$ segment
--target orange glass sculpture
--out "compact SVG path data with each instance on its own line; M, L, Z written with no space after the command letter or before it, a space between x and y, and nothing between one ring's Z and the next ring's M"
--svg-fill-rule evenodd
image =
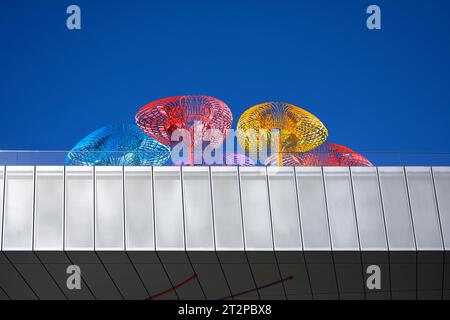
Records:
M245 111L240 118L237 125L237 135L238 141L242 148L248 153L253 154L264 149L262 143L272 140L275 131L278 136L277 151L280 154L284 152L305 152L313 149L322 144L326 139L328 135L328 131L319 119L312 114L292 104L276 102L270 102L257 105ZM279 165L282 165L281 158L279 156ZM255 137L254 132L260 137Z
M178 96L167 98L152 102L141 108L136 115L136 123L144 132L160 142L164 144L172 147L180 141L172 141L172 135L176 129L185 129L189 136L189 154L190 164L194 165L194 150L202 150L203 143L204 139L214 147L220 146L223 142L232 124L232 115L231 111L225 103L215 98L201 95L191 95L187 96Z
M362 155L348 148L338 144L325 142L316 149L302 153L282 153L281 156L283 166L364 166L369 167L374 165ZM266 160L266 165L272 165L276 166L279 162L280 154L274 154Z

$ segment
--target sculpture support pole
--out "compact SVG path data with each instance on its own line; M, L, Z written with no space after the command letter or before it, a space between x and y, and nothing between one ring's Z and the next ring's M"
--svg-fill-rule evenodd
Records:
M283 166L283 157L282 159L283 155L281 149L280 142L278 142L278 166L281 167Z
M194 144L192 140L190 142L189 160L189 164L192 166L194 166L195 159L194 154Z
M189 164L190 166L194 166L195 161L195 157L194 153L195 149L195 138L194 136L195 132L194 128L193 128L189 130Z

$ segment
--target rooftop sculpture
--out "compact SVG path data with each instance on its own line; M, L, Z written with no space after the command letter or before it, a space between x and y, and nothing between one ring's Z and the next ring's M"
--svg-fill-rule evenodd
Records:
M241 116L237 124L237 139L245 154L226 152L219 148L224 142L231 128L233 119L231 111L225 103L213 97L201 95L188 95L165 98L147 104L138 111L135 117L136 125L127 124L104 127L93 132L78 143L66 157L66 165L164 165L173 153L172 161L174 165L218 165L253 166L257 163L261 164L283 166L372 166L372 163L359 153L338 144L324 142L328 136L328 130L319 119L307 111L289 103L273 102L262 103L248 109ZM267 151L271 156L266 159L262 151ZM212 152L211 159L206 159L208 152Z
M232 123L232 115L231 111L225 103L215 98L201 95L192 95L188 96L178 96L166 98L149 103L140 109L135 117L137 125L148 135L162 143L168 146L172 146L180 141L172 141L172 134L178 129L183 129L189 133L189 164L194 165L194 150L202 150L203 140L209 140L212 146L217 147L223 143L230 128Z
M165 163L170 156L170 148L143 133L135 124L121 124L119 125L108 125L93 132L80 141L69 153L66 158L66 165L83 165L87 166L98 165L121 165L125 166L156 165L161 165Z
M196 163L193 165L204 166L255 166L254 161L245 155L237 153L230 152L220 153L214 156L214 159L205 159L205 155L200 163ZM186 163L182 160L178 161L174 161L174 165L186 165Z
M282 162L283 166L367 166L365 167L373 166L372 163L360 154L348 148L338 144L325 142L314 150L302 153L290 153L274 154L266 160L266 165L278 165L278 159L282 157Z
M290 152L305 152L314 149L325 141L328 135L327 129L317 117L307 111L289 103L271 102L255 105L243 113L238 122L237 129L238 142L245 151L251 154L263 150L264 146L259 143L261 139L267 142L271 141L275 131L279 135L278 140L277 153ZM279 165L282 166L282 160L279 156ZM255 136L255 132L259 137Z

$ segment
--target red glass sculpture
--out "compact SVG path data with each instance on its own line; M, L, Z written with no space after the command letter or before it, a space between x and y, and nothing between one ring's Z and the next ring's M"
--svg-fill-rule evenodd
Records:
M152 102L146 105L139 110L135 118L137 124L144 132L160 142L172 147L180 141L172 141L172 134L178 129L187 130L189 141L189 154L190 164L194 165L194 150L203 150L203 141L207 140L212 146L217 147L221 145L225 139L232 124L232 115L231 111L225 103L215 98L201 95L192 95L188 96L178 96L166 98Z
M325 142L318 147L310 151L302 153L283 153L282 158L283 166L364 166L368 167L373 165L370 161L360 154L348 148L338 144ZM274 154L266 160L266 165L272 165L277 166L278 164L279 154Z

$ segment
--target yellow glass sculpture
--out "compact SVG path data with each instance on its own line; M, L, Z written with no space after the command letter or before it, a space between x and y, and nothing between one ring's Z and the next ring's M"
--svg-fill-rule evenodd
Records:
M284 152L306 152L315 148L323 143L328 138L328 132L326 128L319 119L312 114L292 104L276 102L269 102L254 106L244 112L240 118L237 125L237 136L240 146L248 153L263 151L268 144L264 145L261 140L270 141L273 143L272 135L278 134L276 150L280 155ZM279 157L279 166L283 165L282 157Z

